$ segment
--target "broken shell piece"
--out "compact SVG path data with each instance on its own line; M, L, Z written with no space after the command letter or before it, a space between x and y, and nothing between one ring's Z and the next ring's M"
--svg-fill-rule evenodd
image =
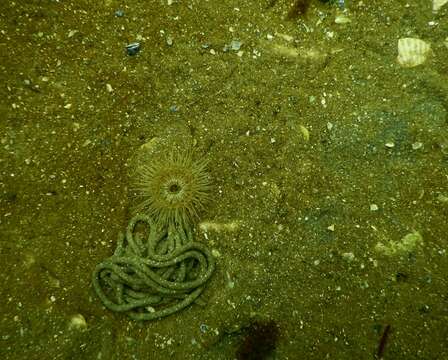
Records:
M226 223L221 223L204 221L199 224L200 229L204 232L213 231L219 232L226 231L231 232L235 231L240 227L241 223L240 221L236 220Z
M340 13L336 15L335 19L335 23L338 24L346 24L351 22L351 20L346 13Z
M433 0L433 4L432 8L434 13L438 12L442 6L448 3L448 0Z
M424 63L426 60L430 52L430 45L422 40L415 38L403 38L398 40L398 55L397 60L400 65L404 67L414 67Z
M69 322L69 329L74 330L85 330L87 327L87 323L83 315L81 314L77 314L72 316Z
M399 241L390 240L385 243L378 242L375 247L376 251L385 255L390 256L397 255L401 256L412 252L423 245L424 243L422 235L419 232L415 231L411 233L409 233Z

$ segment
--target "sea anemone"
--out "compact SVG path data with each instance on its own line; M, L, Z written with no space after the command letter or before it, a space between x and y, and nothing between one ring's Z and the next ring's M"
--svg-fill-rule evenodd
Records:
M137 212L145 213L152 217L155 222L162 226L179 225L185 227L189 227L198 219L200 211L203 210L205 202L209 200L210 179L206 171L207 162L203 160L198 161L194 160L190 151L183 153L173 153L165 158L154 160L150 159L140 167L138 168L136 176L136 185L135 189L143 200L136 208Z

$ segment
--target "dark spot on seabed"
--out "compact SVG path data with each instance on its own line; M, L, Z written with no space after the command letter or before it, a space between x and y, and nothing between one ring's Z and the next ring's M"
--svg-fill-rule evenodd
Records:
M269 321L265 321L253 320L248 326L243 329L243 338L238 348L237 349L235 357L239 360L260 360L267 359L272 353L275 350L279 336L279 328L276 322L271 320Z

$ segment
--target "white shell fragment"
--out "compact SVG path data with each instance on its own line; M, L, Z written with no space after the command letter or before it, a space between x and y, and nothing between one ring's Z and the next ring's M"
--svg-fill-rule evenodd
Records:
M87 323L83 315L81 314L76 314L71 317L69 323L69 329L74 330L85 330L87 327Z
M346 24L351 22L351 20L346 13L340 13L336 15L335 19L335 23L338 24Z
M447 3L448 3L448 0L433 0L433 4L432 8L434 13L438 12L441 8L441 7Z
M417 231L412 232L408 234L398 241L389 240L386 243L378 242L375 247L375 250L380 253L387 256L392 256L396 255L401 256L408 254L416 250L420 247L424 245L423 236Z
M397 60L400 65L404 67L414 67L424 63L426 60L430 52L430 45L422 40L415 38L403 38L398 40L398 55Z

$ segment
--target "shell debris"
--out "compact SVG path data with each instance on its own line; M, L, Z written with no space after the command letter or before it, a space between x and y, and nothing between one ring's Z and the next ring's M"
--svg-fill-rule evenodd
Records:
M397 241L390 240L385 243L379 242L376 244L375 249L377 252L387 256L392 256L396 255L401 256L411 253L424 244L423 237L418 231L414 231L404 236L401 240Z
M434 13L437 13L442 7L443 6L447 3L448 3L448 0L433 0L432 8Z
M70 330L79 330L81 331L87 329L87 323L83 315L81 314L74 314L70 319L68 326Z
M426 60L431 50L430 46L431 45L420 39L416 38L402 38L398 40L398 55L397 60L400 65L404 67L414 67L423 64Z
M229 222L225 223L221 223L206 221L204 221L199 224L199 228L204 232L214 231L219 232L225 231L226 232L232 232L238 230L241 224L241 222L237 220L236 220Z

